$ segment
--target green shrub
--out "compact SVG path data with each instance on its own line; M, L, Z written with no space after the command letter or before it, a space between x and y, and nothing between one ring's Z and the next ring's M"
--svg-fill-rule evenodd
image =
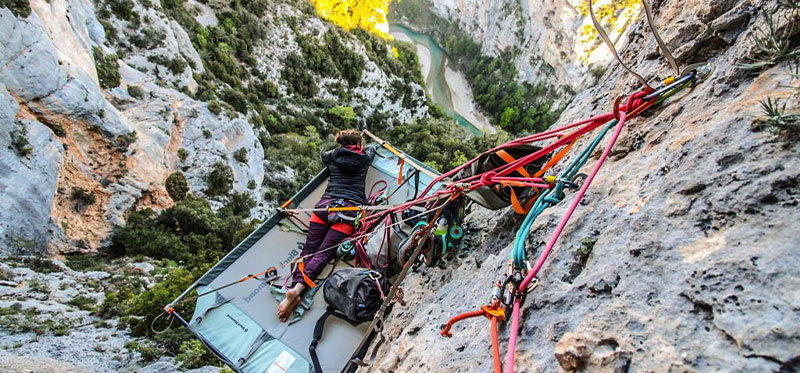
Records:
M136 341L130 341L125 343L124 347L129 350L140 354L141 358L144 362L151 362L159 359L162 355L162 351L158 347L153 345L150 343L140 343Z
M73 187L70 194L70 200L72 200L74 204L74 208L77 210L81 210L87 207L96 203L96 196L92 193L80 187Z
M165 187L169 196L173 201L177 202L184 199L188 193L189 189L188 183L184 175L180 172L175 172L168 176L165 182Z
M247 149L243 147L234 152L233 156L235 160L241 163L247 164L248 162L247 153Z
M185 162L189 155L188 151L183 148L179 148L177 152L179 158L181 162Z
M287 58L284 64L284 68L281 72L281 78L287 83L287 90L289 94L295 94L306 98L310 98L316 95L319 89L317 85L316 80L309 71L309 67L305 64L305 59L296 53L292 53Z
M0 3L0 7L5 7L9 8L14 15L22 18L26 18L30 15L31 11L29 0L4 0Z
M210 112L216 115L217 115L221 114L222 108L218 101L212 101L208 103L208 108ZM206 136L209 137L211 136Z
M116 140L119 149L123 151L127 150L129 146L137 141L138 135L136 131L132 131L125 134L117 136Z
M345 128L349 127L353 125L357 119L356 115L352 107L346 106L336 106L328 109L328 117L332 124L340 128Z
M169 58L165 56L161 55L151 55L147 57L148 61L152 63L166 67L171 73L176 75L181 73L185 70L188 65L181 57Z
M97 315L105 318L120 317L125 316L126 309L135 295L129 283L124 286L111 292L107 292L103 302L95 311Z
M183 342L193 337L185 328L172 328L166 333L155 335L151 329L151 322L159 315L158 311L171 302L187 288L192 285L196 277L193 272L183 268L178 268L169 272L163 281L129 300L123 307L124 315L135 315L143 317L129 318L129 325L133 336L147 336L160 343L170 353L177 354ZM193 302L188 302L176 307L176 311L182 314L190 314L193 307ZM153 325L154 330L165 330L169 323L168 318L161 317Z
M115 255L143 255L155 258L164 258L184 262L186 267L193 269L218 261L226 251L238 242L234 240L249 233L254 227L244 221L241 216L232 214L243 208L238 206L223 207L217 214L212 210L206 201L189 195L157 216L151 210L147 209L131 213L125 226L115 228L112 234L109 252Z
M108 0L107 4L114 15L121 20L125 20L139 24L139 17L133 8L135 4L132 0Z
M135 46L142 49L154 49L162 45L166 37L165 33L152 27L143 27L140 33L136 33L130 36L129 41Z
M100 47L93 47L93 53L98 77L101 87L106 88L113 88L119 86L121 77L118 70L117 56L113 54L104 55Z
M202 342L196 339L192 339L182 343L176 356L176 360L181 363L181 367L185 369L193 369L200 368L204 366L211 365L218 363L218 359L208 350Z
M256 189L256 182L253 180L249 180L247 186L248 189L252 190Z
M32 153L33 149L28 140L26 136L27 132L24 127L21 127L21 130L12 132L11 135L12 141L12 145L17 154L23 157L26 157Z
M67 135L66 131L63 126L59 124L51 123L43 123L46 125L51 129L56 136L60 137L64 137Z
M45 280L41 279L35 279L37 278L33 279L29 282L30 291L32 292L44 294L48 294L49 296L50 291L51 291L49 286Z
M78 308L85 311L94 311L96 304L96 300L90 297L81 295L74 298L66 303L70 305Z
M232 215L246 218L250 216L250 212L256 205L255 201L250 197L249 193L243 192L236 192L231 195L229 203L219 213L223 215Z
M26 257L18 260L23 266L36 272L41 273L47 274L57 272L62 272L61 268L57 265L51 261L46 259L34 257Z
M178 235L158 225L152 217L153 213L149 208L131 213L125 226L116 228L112 235L110 251L116 255L134 255L139 254L157 258L187 258L189 251Z
M395 127L381 134L384 139L418 159L430 165L440 171L445 171L460 165L477 156L480 152L491 148L504 140L503 134L477 136L473 136L465 129L452 120L445 120L429 118L418 120L410 124Z
M246 113L248 108L248 101L247 96L243 93L237 90L231 89L224 89L220 94L220 98L225 102L232 106L235 110L242 113Z
M96 271L104 269L108 263L100 255L94 254L71 254L66 256L66 266L75 271L81 272Z
M274 98L278 98L280 94L279 88L274 82L267 80L263 81L263 82L255 84L255 88L259 93L262 98L267 99Z
M227 195L233 187L233 173L230 166L221 161L215 163L206 177L206 182L208 186L204 193L207 195L212 196Z
M203 133L204 138L209 139L213 136L212 135L211 131L207 129L203 129L202 133Z
M267 185L273 189L278 201L284 201L292 196L301 186L307 182L323 168L319 154L323 145L323 140L314 125L307 125L302 131L302 135L295 133L285 133L272 136L268 140L267 146L264 147L265 157L276 164L285 165L295 170L295 179L290 183L271 184Z
M144 91L141 87L137 86L128 86L127 91L129 95L137 99L141 99L144 95Z

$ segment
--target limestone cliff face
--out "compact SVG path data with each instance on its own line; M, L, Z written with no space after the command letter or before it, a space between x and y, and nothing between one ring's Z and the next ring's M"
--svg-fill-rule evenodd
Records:
M132 1L130 9L141 23L137 25L108 12L108 2L83 0L30 0L30 15L18 15L5 7L0 8L0 132L0 249L27 253L54 254L98 248L116 225L122 225L129 210L148 207L158 210L172 205L163 183L172 172L183 171L193 193L201 194L206 188L206 176L217 161L230 166L234 177L233 191L249 194L258 204L251 215L262 219L277 201L265 200L265 180L273 185L290 183L294 174L265 158L261 140L270 136L266 129L253 125L253 118L231 110L210 110L208 103L192 97L199 87L194 77L207 69L184 28L167 16L158 1ZM312 16L306 25L288 25L301 12L293 2L270 2L264 17L265 35L255 46L254 70L276 83L281 93L288 91L280 78L286 56L298 51L297 35L322 35L332 26ZM362 80L344 104L359 108L361 120L379 111L386 117L404 122L428 115L424 90L419 84L411 83L412 106L402 102L392 84L395 79L367 57ZM210 5L188 2L186 7L202 26L213 26L219 22ZM119 70L119 85L105 89L98 70L102 62ZM325 78L314 100L338 100L330 88L341 84L341 80ZM72 196L77 187L93 195L96 201L84 207ZM349 39L347 47L363 55L364 45ZM225 204L226 197L210 197L212 208ZM246 151L248 162L237 160L233 153ZM290 110L305 112L308 108L290 106ZM98 18L102 8L108 13L102 21ZM100 55L111 61L97 61Z
M244 146L251 155L264 153L251 127L243 118L228 119L209 113L206 104L193 100L176 90L156 85L155 78L133 69L128 65L140 60L134 54L120 62L121 86L106 91L100 88L92 49L99 48L108 54L103 27L95 17L94 5L89 1L32 1L32 14L24 19L16 17L7 8L0 9L0 36L3 52L0 79L4 85L3 97L13 97L1 122L10 130L3 131L4 141L10 142L15 133L25 134L33 153L26 156L6 146L0 153L9 160L0 177L0 183L6 191L1 198L10 206L2 211L3 243L16 251L41 251L46 243L50 254L96 247L107 235L113 225L123 224L125 215L137 203L159 208L172 204L163 187L166 176L184 165L193 190L200 191L204 186L201 176L213 162L221 160L233 165L236 190L245 191L250 179L259 186L264 176L263 162L252 162L248 167L233 161L232 153ZM166 30L163 50L178 58L181 50L192 59L198 54L189 44L179 43L167 18L152 17L162 22L156 26ZM95 195L96 202L84 209L77 209L71 195L72 188L81 188ZM193 89L192 69L188 68L180 74L161 77ZM192 157L182 166L175 153L183 147ZM127 89L135 85L145 92L141 98L132 98ZM137 140L129 144L124 138L135 132ZM212 132L209 138L202 137L203 128ZM260 193L252 193L257 201L261 202Z
M779 100L796 112L799 92L786 62L750 75L737 66L753 57L753 38L766 24L761 12L774 12L775 1L669 1L653 2L659 28L681 63L707 61L717 68L709 80L628 124L614 150L567 227L539 276L541 282L523 307L516 370L523 372L615 372L798 371L800 322L796 311L800 306L797 224L800 147L796 141L759 128L760 101L768 96ZM408 307L395 307L385 329L389 342L383 346L372 372L429 371L470 372L492 370L488 320L480 318L462 322L453 329L454 338L442 338L438 332L451 316L476 309L489 301L492 284L502 276L515 230L522 220L510 211L492 213L481 209L470 214L464 227L481 232L469 241L463 253L445 269L425 269L409 276L404 285ZM609 110L615 97L635 90L635 80L614 63L595 87L579 90L556 127ZM641 17L631 24L623 59L648 76L668 76L669 68L656 52L656 43ZM529 256L536 259L572 197L569 193L566 200L539 217L528 243ZM506 352L509 324L500 328L501 351ZM492 25L494 20L487 16L474 19L480 24Z

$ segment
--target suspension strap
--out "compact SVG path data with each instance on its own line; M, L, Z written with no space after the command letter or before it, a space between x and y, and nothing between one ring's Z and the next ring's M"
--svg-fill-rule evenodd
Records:
M650 28L659 46L660 51L662 55L668 62L672 68L675 74L674 77L681 77L681 72L673 56L662 39L654 23L651 8L645 0L641 0L642 3L645 10L646 17Z
M589 10L591 18L595 28L602 39L609 48L611 52L616 59L620 64L620 65L633 75L634 75L639 82L644 86L648 88L651 88L645 79L639 74L634 71L626 64L622 60L617 52L614 44L611 40L598 20L593 10L593 4L592 0L588 0L589 4Z
M435 179L439 178L439 175L424 167L423 167L407 157L406 155L397 150L390 144L367 130L364 130L363 133L388 150L398 157L400 159L407 163L411 166Z
M516 161L516 159L504 150L500 149L495 153L502 159L508 163L512 163ZM521 167L514 169L523 176L527 178L528 178L532 177L530 175L524 167L520 166Z

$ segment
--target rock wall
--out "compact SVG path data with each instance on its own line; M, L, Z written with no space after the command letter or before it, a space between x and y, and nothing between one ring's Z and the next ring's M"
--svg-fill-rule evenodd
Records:
M253 218L263 218L275 207L276 201L263 199L269 184L290 184L294 173L265 158L261 140L270 136L268 130L254 127L252 118L230 109L210 111L208 103L192 97L199 87L194 77L207 69L184 28L168 17L158 1L134 1L130 3L139 23L119 19L110 11L101 21L98 15L108 4L86 0L30 0L31 14L19 17L5 6L0 8L0 122L0 208L0 250L53 255L101 247L115 225L122 225L129 210L148 207L159 210L173 204L163 185L167 177L178 170L185 174L192 192L200 195L207 187L205 179L214 164L220 161L232 168L234 179L233 191L250 194L258 206L251 211ZM289 26L289 20L302 14L293 2L269 2L264 21L269 25L255 47L254 71L275 82L282 93L287 91L279 76L287 55L299 51L295 38L300 34L323 34L332 26L312 16L307 24ZM358 108L362 120L379 110L387 117L405 122L428 115L424 89L412 82L415 107L403 105L391 83L396 80L367 57L361 85L352 89L351 102L340 103ZM119 86L103 89L98 72L98 54L107 56L119 70ZM192 2L187 5L202 25L215 25L218 21L211 6ZM327 87L335 87L341 80L325 79L316 100L339 100ZM78 188L94 196L95 202L81 207L72 194ZM223 207L228 197L209 197L213 208ZM364 45L349 39L347 47L364 54ZM302 113L310 109L290 103L280 103ZM236 160L233 153L246 151L248 162ZM165 61L176 61L183 70L163 66ZM230 4L212 4L223 9Z
M706 60L717 69L708 81L629 122L612 154L572 218L538 277L542 281L523 306L516 369L522 372L615 372L798 371L800 330L800 268L796 251L800 243L795 231L800 218L798 186L800 179L800 145L793 139L760 128L760 101L768 96L786 104L789 111L797 112L799 89L786 62L752 74L738 67L753 58L753 37L766 28L763 12L774 12L776 1L664 1L653 3L659 28L681 64ZM488 319L478 318L460 322L453 329L453 338L443 338L438 333L451 316L480 308L490 300L492 284L502 276L516 229L522 219L509 211L478 210L469 215L464 228L476 231L459 257L442 269L424 269L410 275L404 284L407 307L395 307L384 331L389 341L380 350L373 372L428 371L466 372L491 371L492 359ZM556 127L609 110L615 97L632 92L637 82L614 63L596 86L578 92ZM658 56L656 44L642 18L632 24L623 58L648 77L669 75L669 66ZM536 223L528 243L528 258L537 258L573 195L569 193L565 201L545 212ZM501 352L506 353L509 324L500 327Z

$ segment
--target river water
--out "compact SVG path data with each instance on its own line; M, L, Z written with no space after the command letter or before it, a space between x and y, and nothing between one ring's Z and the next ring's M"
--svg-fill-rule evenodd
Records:
M494 128L490 124L476 108L468 83L461 73L454 69L446 53L430 36L416 32L400 24L390 24L389 30L391 35L398 40L413 43L416 47L422 70L422 74L426 83L427 92L435 103L441 107L447 115L451 117L473 134L480 134L482 130L494 132Z

